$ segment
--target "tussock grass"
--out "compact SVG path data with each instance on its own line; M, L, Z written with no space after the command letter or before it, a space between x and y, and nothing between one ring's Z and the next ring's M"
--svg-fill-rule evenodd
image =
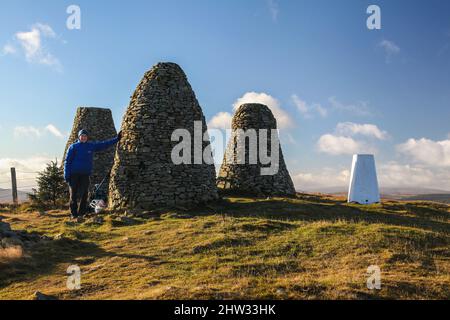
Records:
M136 218L132 225L118 223L113 215L105 215L103 225L71 223L67 218L68 212L54 211L41 216L37 213L3 213L14 229L24 229L49 236L60 235L57 240L36 244L27 255L0 267L0 299L28 299L35 290L64 299L361 299L450 299L450 207L437 203L388 201L381 204L366 206L347 204L341 199L317 195L299 195L295 198L256 199L252 198L226 198L219 203L189 211L167 211L150 219ZM67 267L73 264L79 265L82 271L82 290L69 292L65 287ZM372 265L380 266L382 273L382 290L373 291L367 289L367 268Z
M1 248L0 246L0 264L3 263L8 263L15 260L22 258L23 254L23 250L21 246L12 246L14 247Z

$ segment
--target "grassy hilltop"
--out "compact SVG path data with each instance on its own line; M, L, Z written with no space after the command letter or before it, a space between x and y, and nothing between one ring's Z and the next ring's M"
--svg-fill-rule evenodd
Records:
M297 198L256 199L252 198L225 198L221 203L190 211L177 210L136 213L132 218L107 213L100 219L88 219L80 224L69 221L67 212L52 211L42 215L36 212L0 213L13 229L37 233L56 239L38 242L33 248L13 257L0 256L0 299L31 299L35 290L62 299L318 299L450 299L450 207L439 203L387 201L380 205L363 206L347 204L341 199L323 196L298 194ZM72 264L80 265L82 271L81 290L72 292L66 289L67 269ZM367 290L367 267L378 264L382 272L382 288L378 291Z

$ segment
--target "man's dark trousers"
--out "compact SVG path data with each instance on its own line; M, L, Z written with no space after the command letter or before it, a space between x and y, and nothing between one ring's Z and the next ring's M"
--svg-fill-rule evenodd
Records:
M73 174L70 178L69 186L70 198L70 208L72 216L76 217L81 216L87 213L87 201L90 183L90 179L89 175L77 174ZM80 200L79 207L78 204L79 199Z

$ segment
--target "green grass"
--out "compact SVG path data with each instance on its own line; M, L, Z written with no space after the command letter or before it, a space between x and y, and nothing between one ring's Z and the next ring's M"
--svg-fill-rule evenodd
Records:
M296 198L255 199L251 198L227 198L219 203L187 212L168 211L161 214L151 214L146 218L136 218L136 223L130 226L116 222L112 215L106 215L104 224L75 224L68 221L66 212L53 211L41 217L36 213L1 213L14 229L25 230L52 237L62 233L63 239L38 243L20 259L0 265L0 299L29 299L35 290L64 299L446 299L450 298L450 214L448 205L427 202L387 202L377 205L363 206L347 204L335 198L311 195L300 195ZM82 290L69 292L66 287L66 268L73 264L80 265L82 272ZM378 265L382 272L382 290L368 291L366 269L371 265Z

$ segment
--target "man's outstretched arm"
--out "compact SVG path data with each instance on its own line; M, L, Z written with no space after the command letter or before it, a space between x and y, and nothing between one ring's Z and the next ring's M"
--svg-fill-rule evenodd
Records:
M94 147L94 151L101 151L107 149L112 146L119 142L121 138L122 133L120 131L118 135L118 136L112 139L100 142L93 143Z

